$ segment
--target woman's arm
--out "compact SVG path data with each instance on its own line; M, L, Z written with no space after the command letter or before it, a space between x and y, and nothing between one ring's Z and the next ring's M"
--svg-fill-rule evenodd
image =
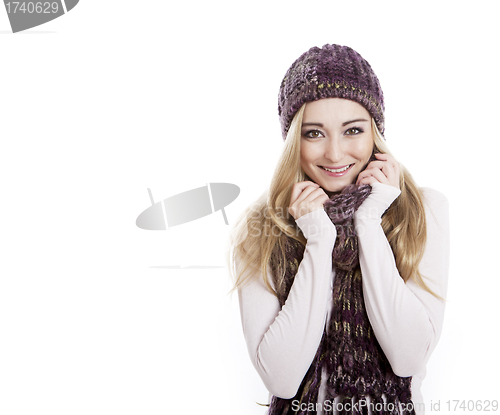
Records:
M269 392L281 398L293 398L314 358L322 336L326 319L328 299L332 282L332 262L331 255L336 237L336 229L322 208L300 217L296 221L307 240L304 254L287 299L281 310L277 297L267 289L260 275L256 275L251 282L238 289L241 318L244 334L251 360ZM268 278L272 282L272 275L268 270Z
M396 374L403 377L411 376L423 370L441 334L445 304L412 281L405 284L396 267L394 255L381 226L381 216L399 194L399 190L391 186L377 182L372 184L372 193L355 213L355 224L360 246L360 262L363 278L363 288L367 313L377 339ZM427 243L419 269L429 287L441 297L445 297L447 288L449 253L448 201L440 192L425 188L424 200L427 228Z

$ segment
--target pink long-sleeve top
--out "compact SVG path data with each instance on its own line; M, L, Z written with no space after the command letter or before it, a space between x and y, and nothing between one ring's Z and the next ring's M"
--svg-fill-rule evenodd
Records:
M324 210L320 208L295 220L307 240L304 255L284 306L280 308L278 298L266 288L260 274L238 289L238 293L243 331L251 360L270 394L283 398L294 397L316 353L326 323L329 319L332 305L332 289L335 271L332 266L331 254L336 238L336 229ZM394 187L376 182L372 186L372 192L355 213L354 220L360 248L360 264L363 277L363 291L367 313L377 339L396 375L404 377L412 376L411 393L417 415L425 413L420 390L427 362L441 335L445 302L437 298L411 280L405 283L397 270L393 253L381 226L381 216L401 192ZM419 270L429 288L444 298L447 290L449 251L448 201L442 194L429 188L423 188L427 230L427 241ZM327 376L324 371L318 401L318 414L322 414ZM268 280L273 281L268 267Z

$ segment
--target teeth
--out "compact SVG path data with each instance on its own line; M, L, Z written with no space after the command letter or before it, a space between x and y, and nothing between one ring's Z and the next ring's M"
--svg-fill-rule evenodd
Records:
M330 172L338 173L341 172L345 171L352 165L349 165L343 168L337 169L329 169L325 167L321 167L324 169Z

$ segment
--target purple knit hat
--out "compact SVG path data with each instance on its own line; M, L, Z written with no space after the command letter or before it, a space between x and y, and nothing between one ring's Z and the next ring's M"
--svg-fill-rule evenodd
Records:
M279 94L278 109L283 138L285 139L294 115L304 103L326 98L337 97L352 100L364 106L374 119L381 134L384 134L384 103L383 94L379 81L368 62L358 53L349 47L332 44L326 44L321 48L313 47L299 57L288 70L281 84Z

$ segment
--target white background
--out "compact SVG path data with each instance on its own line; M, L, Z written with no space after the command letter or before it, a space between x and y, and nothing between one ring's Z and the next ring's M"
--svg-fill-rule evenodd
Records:
M277 91L283 75L294 59L311 47L333 42L351 46L369 61L381 81L386 101L386 139L394 155L407 166L419 184L440 190L450 201L452 243L448 301L443 336L429 363L423 391L427 405L439 403L444 414L447 400L498 400L497 318L498 314L498 182L499 122L498 39L496 2L425 1L413 2L174 1L84 0L65 16L25 32L12 35L6 14L0 8L0 171L1 175L0 344L0 415L67 414L262 414L267 392L250 362L242 334L236 295L227 296L230 286L226 269L167 269L154 266L223 265L228 231L220 212L165 232L140 230L134 220L149 205L148 186L157 200L213 182L230 182L242 188L239 198L225 209L230 223L267 188L282 146L277 113Z

